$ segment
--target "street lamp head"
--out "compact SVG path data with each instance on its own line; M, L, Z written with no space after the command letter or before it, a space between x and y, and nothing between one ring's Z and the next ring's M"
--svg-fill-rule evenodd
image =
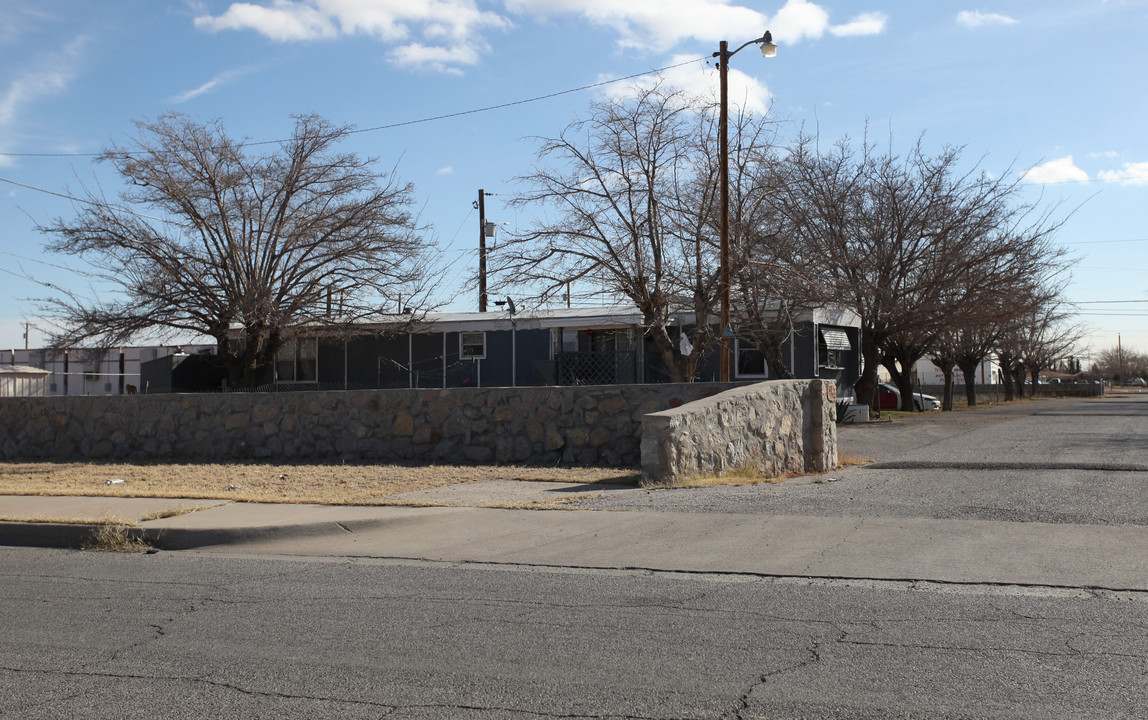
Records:
M775 57L777 53L777 45L773 43L771 33L770 31L766 31L761 41L761 49L763 57L768 58Z

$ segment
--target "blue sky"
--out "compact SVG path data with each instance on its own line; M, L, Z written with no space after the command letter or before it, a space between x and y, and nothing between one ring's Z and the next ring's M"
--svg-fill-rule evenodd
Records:
M1057 240L1079 256L1068 295L1080 308L1093 351L1112 346L1121 333L1124 345L1148 352L1148 45L1148 2L1141 0L956 3L878 0L841 2L710 0L212 0L6 0L0 7L0 179L0 224L0 348L23 347L24 321L36 323L34 298L50 293L42 282L84 291L90 282L75 259L43 255L36 224L74 213L70 201L20 185L66 194L98 185L114 195L117 181L87 155L131 134L134 122L174 109L204 119L222 118L231 135L271 141L288 135L294 114L312 112L364 130L537 98L670 66L669 80L696 91L717 87L716 72L704 62L725 38L733 47L770 29L780 52L767 61L751 47L731 61L731 96L770 110L786 127L817 126L823 137L860 136L868 122L871 134L906 148L924 132L926 146L964 145L967 159L994 173L1025 173L1027 195L1072 211ZM487 218L512 225L522 220L502 205L533 160L534 136L554 136L607 89L598 87L484 112L358 133L343 147L377 158L415 184L422 220L431 225L454 270L443 296L475 272L478 218L471 207L480 187L495 195L487 200ZM457 298L450 309L476 310L476 299ZM33 326L30 345L41 346L45 337Z

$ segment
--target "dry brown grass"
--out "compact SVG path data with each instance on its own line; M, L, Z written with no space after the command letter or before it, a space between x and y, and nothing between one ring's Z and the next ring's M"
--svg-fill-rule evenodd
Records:
M132 531L129 525L122 523L101 523L96 527L87 543L85 543L82 549L91 551L114 552L144 552L152 548L153 544L143 536Z
M588 468L545 468L502 466L411 466L379 463L337 464L312 463L280 464L236 461L219 463L0 462L0 495L74 495L123 497L195 498L258 502L337 504L381 504L395 494L456 484L498 479L560 482L637 484L638 472L632 469ZM107 485L109 479L123 479L123 483Z
M786 481L787 475L765 475L757 468L738 468L719 475L700 475L679 477L663 483L653 483L643 484L644 488L657 489L704 488L719 486L737 486L756 485L765 483L774 484L780 484Z
M94 520L90 517L68 516L56 516L34 515L30 516L16 515L0 515L0 522L45 523L60 524L94 525L117 524L132 527L139 525L136 521L119 519L113 520L107 518Z

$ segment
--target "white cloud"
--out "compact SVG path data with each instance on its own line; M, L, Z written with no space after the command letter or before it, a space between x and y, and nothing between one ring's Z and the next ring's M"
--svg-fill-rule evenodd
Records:
M244 68L237 70L230 70L221 72L199 87L179 93L171 98L172 102L177 104L182 103L209 92L219 87L225 86L237 78L255 71L257 68Z
M827 11L819 5L803 0L787 0L784 6L768 21L775 40L780 44L787 42L794 42L806 38L820 38L829 27L829 16Z
M431 69L449 74L462 75L456 65L473 65L478 62L480 53L486 46L478 48L473 45L458 45L450 47L430 46L419 43L412 43L395 48L388 53L388 57L395 65L417 68Z
M978 10L970 11L965 10L958 13L955 20L960 24L969 28L976 28L988 25L1009 25L1017 23L1018 21L1006 15L995 13L986 13Z
M496 13L478 10L475 0L271 0L263 4L240 2L232 4L219 16L204 15L194 18L195 26L205 31L252 30L278 42L327 39L343 35L367 35L388 43L406 43L390 52L393 62L457 73L456 65L473 65L488 47L478 31L508 27L510 22Z
M576 14L595 24L609 28L620 35L619 45L626 47L658 51L668 50L684 39L690 38L716 42L726 36L759 35L767 28L767 18L759 12L746 7L730 5L728 0L507 0L507 8L512 11L542 16L566 14Z
M620 34L620 46L657 51L669 50L685 39L713 43L727 38L733 46L768 28L778 44L794 43L807 38L821 38L827 31L840 36L871 34L884 30L885 16L879 13L863 13L844 25L830 26L828 10L808 0L788 0L772 17L746 6L733 4L728 0L506 0L508 10L541 16L565 14L577 14L594 23L610 28Z
M453 166L446 166L436 171L436 174L441 175L450 175L454 173L454 169Z
M1144 185L1148 184L1148 162L1131 163L1125 162L1121 170L1113 171L1101 171L1096 175L1101 181L1119 183L1123 185Z
M315 8L302 3L283 0L273 0L271 7L267 7L248 3L234 3L220 17L200 16L193 21L196 27L212 32L224 30L254 30L274 40L283 42L333 37L336 33L336 28L329 17Z
M1070 155L1063 158L1049 161L1040 165L1035 166L1022 174L1022 178L1029 182L1040 184L1052 184L1068 182L1086 182L1090 179L1087 173L1075 165L1072 155Z
M694 56L674 56L669 63L676 66L660 75L667 86L680 90L690 96L715 103L719 101L719 81L716 68L701 62L688 63ZM728 72L728 87L730 106L733 111L741 109L754 114L768 113L772 98L771 92L756 79L731 66ZM639 90L652 87L659 80L655 76L648 75L629 81L610 84L603 92L610 97L625 97L633 95ZM609 79L602 75L601 80Z
M1111 151L1092 152L1088 154L1088 157L1092 159L1114 159L1120 157L1118 152L1109 150Z
M833 35L841 37L863 36L879 34L884 31L888 16L878 12L869 12L859 15L843 25L832 26L828 29Z
M28 107L44 99L64 92L76 76L86 41L85 37L77 37L58 52L42 55L26 67L15 71L10 78L6 78L6 85L0 93L0 149L10 147L17 127L21 121L27 119ZM10 164L10 160L0 156L0 164Z

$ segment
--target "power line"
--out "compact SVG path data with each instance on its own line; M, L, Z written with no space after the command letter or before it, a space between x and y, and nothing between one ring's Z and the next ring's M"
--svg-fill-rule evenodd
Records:
M669 70L703 61L706 57L701 57L676 64L582 86L524 99L429 117L352 130L346 134L359 134L391 129L432 122L538 102L568 94L584 91ZM104 152L84 153L49 153L45 152L17 153L0 151L0 156L13 157L67 158L82 157L99 157ZM283 143L286 139L240 143L238 147L244 147ZM116 154L133 156L141 153L126 152Z
M192 226L169 219L160 218L135 212L127 208L107 203L84 199L34 186L9 179L0 177L0 182L6 183L42 193L101 208L106 208L137 217L187 228Z

